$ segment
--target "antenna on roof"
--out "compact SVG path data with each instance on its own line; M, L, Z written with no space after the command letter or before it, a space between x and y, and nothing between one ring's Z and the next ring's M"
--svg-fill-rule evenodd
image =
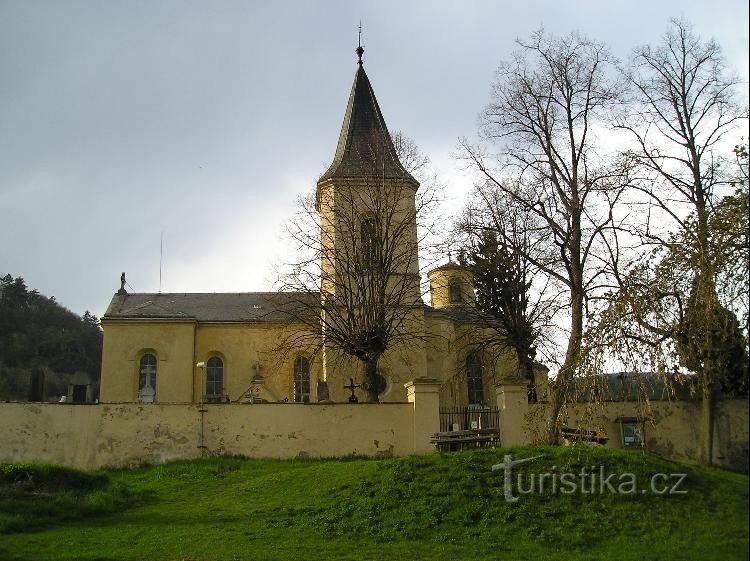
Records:
M163 231L161 231L160 236L160 250L159 273L159 293L163 292L162 291L162 273L163 251Z

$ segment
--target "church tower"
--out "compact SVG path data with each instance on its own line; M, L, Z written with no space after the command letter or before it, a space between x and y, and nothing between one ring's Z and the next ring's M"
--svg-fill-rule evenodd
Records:
M411 304L419 300L419 272L416 224L415 193L420 185L401 164L362 61L364 49L360 46L357 50L359 58L355 75L333 161L317 182L316 205L321 220L323 284L322 291L336 294L336 288L349 281L345 277L362 272L362 268L384 267L389 276L408 275L417 282L408 295L404 293L404 303Z
M335 305L348 307L348 322L357 324L354 331L361 330L361 338L376 338L381 327L394 318L404 332L424 332L424 315L421 297L415 196L420 183L402 166L363 64L362 57L364 49L360 46L356 51L358 56L357 67L333 161L317 182L316 207L320 220L321 250L320 261L324 330L338 329L339 325L327 325L326 311ZM324 367L326 379L334 369L330 358L335 349L326 344ZM408 381L422 366L396 377ZM416 349L423 346L413 337L409 346ZM386 308L393 318L376 317ZM415 359L420 365L424 365L424 355ZM345 354L360 356L348 349ZM354 365L350 364L344 368L350 372ZM394 342L405 337L395 336Z

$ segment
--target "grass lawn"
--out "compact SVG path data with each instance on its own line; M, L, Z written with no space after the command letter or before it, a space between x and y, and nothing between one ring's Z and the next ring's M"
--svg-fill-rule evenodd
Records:
M357 459L280 461L214 458L138 468L87 473L52 466L0 464L0 560L218 560L344 560L386 559L475 560L487 559L530 560L728 560L748 558L748 476L664 460L637 452L619 450L543 447L484 449L459 453L384 460ZM551 493L521 495L515 504L504 501L503 471L490 471L510 451L516 459L544 453L545 457L513 468L527 488L532 473L579 473L582 467L603 466L608 475L630 473L637 479L638 491L629 494ZM681 495L642 493L655 473L686 473Z

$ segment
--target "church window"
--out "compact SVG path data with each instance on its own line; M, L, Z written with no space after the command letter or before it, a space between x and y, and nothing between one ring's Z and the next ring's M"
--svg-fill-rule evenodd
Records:
M467 379L468 393L468 398L469 404L483 404L484 400L482 370L481 363L477 353L471 353L466 358L466 363L465 361Z
M361 222L361 244L362 262L365 266L370 267L374 266L377 261L377 223L375 217L364 217Z
M306 358L301 356L296 359L294 366L294 401L306 403L310 401L310 367L309 360Z
M454 280L450 282L449 287L449 299L450 303L455 304L462 302L461 289L460 283Z
M222 359L216 356L211 356L206 363L206 396L217 396L223 394L223 371L224 367Z
M156 380L157 368L157 361L155 355L151 353L147 353L141 356L139 364L139 393L138 398L141 403L150 403L155 401Z

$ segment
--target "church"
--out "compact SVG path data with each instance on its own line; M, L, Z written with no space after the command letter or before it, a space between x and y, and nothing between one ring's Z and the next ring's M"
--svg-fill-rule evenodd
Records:
M462 407L495 403L494 387L500 378L515 377L517 369L512 354L480 352L473 343L478 333L467 319L475 301L471 273L466 267L450 261L427 272L420 268L417 226L419 184L400 161L363 64L360 45L355 74L332 164L317 180L315 203L317 228L306 245L313 246L317 286L291 284L282 291L261 293L127 293L124 281L101 320L104 333L100 403L303 403L363 401L405 402L407 381L430 378L440 385L440 404ZM368 363L377 369L368 383L363 368L373 338L383 339L384 352ZM428 279L430 306L422 301L423 271Z
M355 75L331 165L321 174L306 206L308 221L300 223L295 235L302 251L276 291L245 293L128 293L124 274L102 320L103 347L99 402L86 398L86 385L77 384L79 398L60 403L0 403L0 460L52 462L86 468L133 465L218 454L279 458L366 456L387 457L429 453L459 445L521 445L541 442L549 416L547 372L539 365L531 380L522 375L515 354L501 344L492 345L483 316L476 308L472 271L450 259L431 269L420 258L422 204L426 191L406 168L390 135L362 61L363 49L358 47ZM560 417L562 437L611 447L645 449L669 458L696 460L701 458L702 404L690 395L670 399L656 388L644 398L634 387L633 375L601 375L606 393L596 401L569 401ZM720 400L717 408L714 455L717 465L748 471L748 402L743 398Z

